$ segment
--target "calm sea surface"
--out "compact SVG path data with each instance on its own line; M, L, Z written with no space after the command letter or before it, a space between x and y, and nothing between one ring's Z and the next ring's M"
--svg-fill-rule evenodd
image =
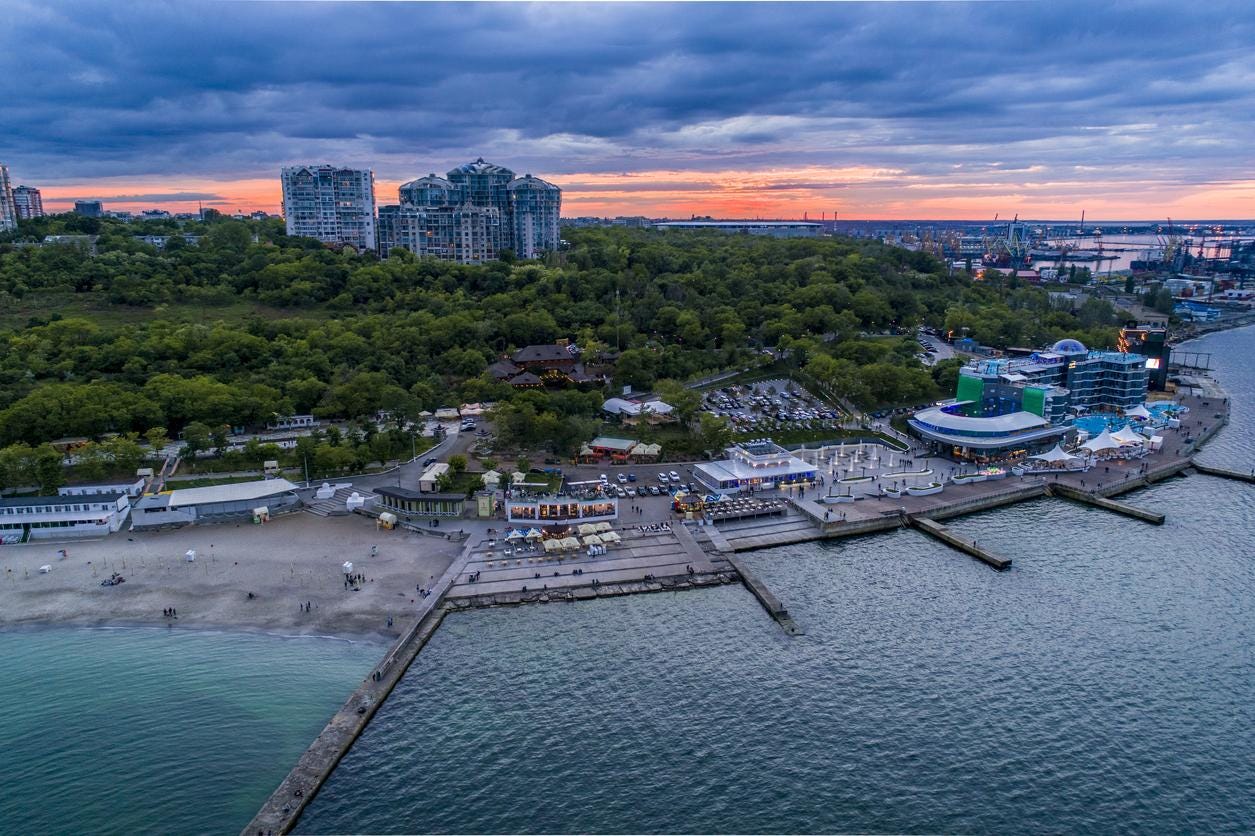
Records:
M0 834L237 834L378 657L384 646L323 639L286 639L270 635L197 633L161 629L45 629L0 633Z
M807 636L787 638L741 587L451 615L301 820L302 832L788 832L1157 833L1254 831L1255 818L1255 487L1193 475L1139 491L1128 499L1169 514L1163 528L1051 499L957 520L953 525L1016 560L1011 571L999 574L911 531L748 554L748 562L788 604ZM0 778L0 833L237 833L382 650L379 646L264 636L66 629L0 633ZM1219 377L1236 399L1233 424L1208 447L1209 462L1255 468L1255 329L1208 336L1190 349L1214 352Z

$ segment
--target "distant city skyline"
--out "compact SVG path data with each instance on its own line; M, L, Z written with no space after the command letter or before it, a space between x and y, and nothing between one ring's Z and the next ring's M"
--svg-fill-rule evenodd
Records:
M380 193L390 194L418 170L443 169L470 158L500 159L562 188L565 216L752 217L874 219L1074 218L1250 218L1255 216L1255 155L1247 129L1255 110L1255 9L1225 0L1192 9L1170 4L1005 3L740 5L319 4L215 3L42 4L13 0L0 39L0 93L18 130L0 136L0 155L14 182L41 188L45 211L67 211L76 199L99 198L111 209L280 211L276 169L317 159L375 171Z

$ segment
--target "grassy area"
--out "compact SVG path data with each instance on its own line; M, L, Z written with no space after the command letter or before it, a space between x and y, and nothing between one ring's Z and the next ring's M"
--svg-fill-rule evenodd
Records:
M261 473L257 475L225 477L207 477L183 480L178 479L168 481L164 487L168 490L196 488L256 481L262 478Z

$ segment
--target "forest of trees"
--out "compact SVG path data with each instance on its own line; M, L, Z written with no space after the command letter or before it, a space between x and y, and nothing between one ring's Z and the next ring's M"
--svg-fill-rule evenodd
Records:
M521 442L547 440L567 449L594 428L603 391L515 391L484 373L490 362L517 347L569 337L591 358L603 358L615 385L643 389L745 364L767 347L782 350L787 361L864 407L931 398L953 385L953 369L925 369L915 358L912 342L872 336L926 322L995 346L1044 344L1071 335L1093 346L1114 345L1117 315L1108 303L1093 299L1075 313L1053 307L1045 290L951 274L933 257L860 239L800 240L620 229L564 229L570 247L539 262L505 261L475 266L417 259L403 252L381 262L371 254L333 251L310 239L286 237L281 221L248 222L225 219L179 227L172 221L133 223L60 215L21 223L18 231L0 237L0 307L15 309L37 297L66 300L67 313L38 316L0 333L0 443L37 445L63 436L144 435L157 427L175 436L192 424L211 428L263 425L274 414L311 412L320 417L354 419L385 409L402 418L462 402L499 401L502 432ZM98 234L94 256L78 245L22 247L49 234ZM180 231L200 237L196 244L176 238L162 251L135 236Z

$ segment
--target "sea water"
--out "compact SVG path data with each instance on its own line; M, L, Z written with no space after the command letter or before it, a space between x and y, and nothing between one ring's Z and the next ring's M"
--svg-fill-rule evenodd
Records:
M111 629L44 628L0 631L0 834L237 834L384 650L384 644L242 633L197 632L160 627Z

